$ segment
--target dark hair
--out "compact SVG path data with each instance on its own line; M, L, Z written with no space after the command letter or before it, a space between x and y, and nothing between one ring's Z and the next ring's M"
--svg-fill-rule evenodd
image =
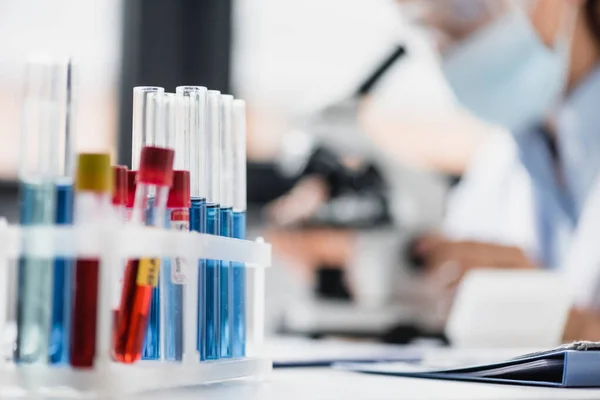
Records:
M595 38L597 43L598 47L600 47L600 11L598 8L599 4L599 0L587 0L585 6L586 18L587 24L591 32Z

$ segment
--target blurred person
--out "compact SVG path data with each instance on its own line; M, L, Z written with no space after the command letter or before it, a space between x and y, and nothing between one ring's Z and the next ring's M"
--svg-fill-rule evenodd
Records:
M599 297L600 251L595 248L595 229L600 223L600 212L595 211L595 198L600 196L600 182L596 183L600 166L600 114L596 109L600 93L600 0L444 0L400 1L410 5L421 22L433 31L440 44L443 71L460 104L479 118L510 130L511 135L500 132L491 136L483 145L449 203L445 222L439 232L420 235L410 246L398 245L400 241L411 242L410 238L393 238L388 234L377 237L357 234L347 235L345 245L339 244L340 264L356 264L355 271L373 266L373 259L366 265L361 253L369 252L389 261L383 254L398 254L397 264L411 258L420 260L426 273L437 286L453 288L467 270L475 268L530 268L567 269L575 283L585 288L585 295L579 295L565 333L566 338L600 338L600 320L593 311ZM595 184L599 194L592 195Z
M482 148L463 182L453 195L442 234L426 235L415 243L414 251L432 271L444 266L456 269L456 278L472 267L540 267L557 269L563 267L588 202L589 195L600 170L600 162L594 153L600 150L600 118L594 108L600 96L600 72L597 67L600 56L600 3L596 0L495 1L453 0L432 6L429 0L412 2L422 6L421 20L434 29L437 37L442 39L443 68L449 84L464 107L482 119L508 128L512 135L495 135Z

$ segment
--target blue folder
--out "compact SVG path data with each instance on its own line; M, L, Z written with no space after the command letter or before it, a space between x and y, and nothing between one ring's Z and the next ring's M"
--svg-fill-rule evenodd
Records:
M548 351L529 354L502 362L450 369L437 369L417 364L392 362L364 364L360 363L339 363L334 367L352 371L393 376L465 381L568 388L587 387L600 387L600 348L599 344L579 343Z

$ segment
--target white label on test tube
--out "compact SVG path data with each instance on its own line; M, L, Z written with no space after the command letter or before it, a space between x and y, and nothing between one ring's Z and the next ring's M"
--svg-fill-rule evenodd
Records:
M171 276L170 278L172 283L182 285L186 283L188 272L188 264L184 257L176 257L172 259L171 270ZM174 230L184 231L188 232L190 228L189 221L189 209L176 209L171 212L170 219L170 228Z

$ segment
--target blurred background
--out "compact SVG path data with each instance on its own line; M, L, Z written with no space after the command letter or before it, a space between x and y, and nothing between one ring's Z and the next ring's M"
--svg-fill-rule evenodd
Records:
M408 24L394 0L52 0L0 0L0 175L0 214L16 222L18 198L17 180L20 128L20 102L23 66L30 53L72 54L77 65L76 112L75 128L77 150L109 150L120 164L130 164L131 152L132 87L152 84L173 92L177 85L203 85L248 100L248 193L251 237L261 235L274 244L275 268L269 272L268 295L269 328L274 332L293 332L316 336L349 332L358 335L388 335L399 322L410 338L413 318L404 323L398 307L375 313L368 306L357 309L345 281L342 254L348 250L347 239L366 230L374 230L373 241L390 240L390 232L416 230L435 225L442 219L447 191L459 180L478 144L490 129L458 112L438 68L437 58L425 34Z

